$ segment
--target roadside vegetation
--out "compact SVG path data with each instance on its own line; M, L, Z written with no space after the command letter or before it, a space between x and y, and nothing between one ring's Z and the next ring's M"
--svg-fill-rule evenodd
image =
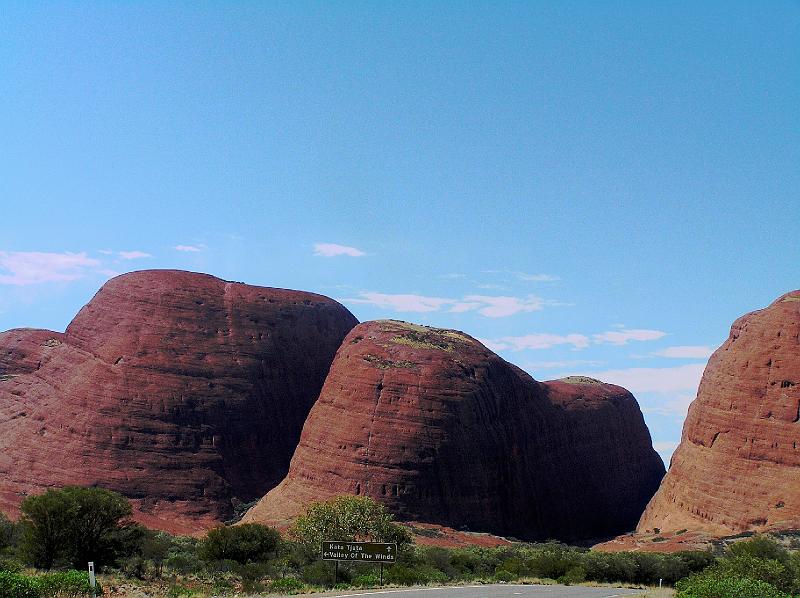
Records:
M379 565L367 563L340 563L334 580L334 564L318 558L322 539L398 542L398 562L384 567L384 585L442 584L463 582L510 583L608 583L642 587L664 585L664 591L648 591L647 596L670 596L674 586L676 598L785 598L800 595L800 553L789 550L771 537L755 535L714 551L663 554L635 552L601 553L553 542L534 544L517 543L500 547L439 548L414 545L407 529L396 523L381 505L365 497L341 497L311 506L283 538L276 530L257 524L223 526L210 531L204 538L179 537L146 529L130 520L131 506L122 496L103 489L70 487L24 500L20 521L12 522L0 514L0 596L11 598L82 597L92 595L85 562L95 561L102 587L97 593L118 597L139 589L151 595L173 598L270 593L301 593L327 588L369 588L379 586Z

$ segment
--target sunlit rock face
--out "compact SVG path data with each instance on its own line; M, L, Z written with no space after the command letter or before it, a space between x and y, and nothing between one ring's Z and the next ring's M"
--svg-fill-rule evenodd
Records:
M767 308L744 315L733 324L728 339L710 358L702 379L696 400L692 403L683 429L682 440L673 457L670 469L658 492L648 506L638 526L638 530L702 530L718 536L750 530L793 528L800 526L800 291L793 291L779 298Z
M319 399L309 414L287 477L246 515L245 520L283 526L313 502L341 494L362 494L380 500L401 518L530 539L557 538L571 540L607 536L632 529L663 476L665 467L654 450L636 400L625 389L586 378L539 383L464 333L392 321L362 323L348 334L337 354Z
M229 517L234 503L258 498L284 478L305 419L319 393L337 348L357 320L342 306L329 298L310 293L245 285L195 273L163 270L131 273L109 281L77 315L63 334L41 330L13 330L0 334L0 510L14 514L23 496L66 484L97 485L115 490L134 500L138 518L149 525L175 532L196 531Z

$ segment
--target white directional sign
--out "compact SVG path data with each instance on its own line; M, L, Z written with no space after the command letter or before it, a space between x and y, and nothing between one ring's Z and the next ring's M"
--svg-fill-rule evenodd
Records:
M334 561L355 561L379 563L393 563L396 561L397 543L355 542L346 542L328 541L322 543L322 559Z

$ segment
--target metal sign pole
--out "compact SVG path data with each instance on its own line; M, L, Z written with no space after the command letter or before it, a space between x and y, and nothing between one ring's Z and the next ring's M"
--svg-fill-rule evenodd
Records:
M88 562L89 582L90 582L92 598L96 598L96 583L94 562Z
M339 560L335 561L335 569L334 586L338 584L338 572Z
M382 562L380 565L380 585L382 588L383 584L383 571L384 567Z

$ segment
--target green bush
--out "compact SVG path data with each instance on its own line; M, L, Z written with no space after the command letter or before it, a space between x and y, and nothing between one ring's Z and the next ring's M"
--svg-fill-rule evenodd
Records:
M352 585L363 588L377 587L380 583L380 579L379 574L375 573L366 573L354 577L352 581Z
M286 578L277 579L271 582L268 588L270 592L277 593L285 593L289 594L303 591L306 587L302 580L292 577L284 577Z
M676 585L676 598L792 598L787 594L782 592L770 584L759 580L737 577L722 577L701 573L679 581Z
M38 585L35 579L18 573L0 571L0 595L4 598L39 598L40 594Z
M197 573L203 570L203 563L199 558L195 552L187 551L171 552L164 565L173 572L186 575L187 574Z
M59 598L91 596L92 591L88 573L82 571L70 570L70 571L51 573L38 576L34 578L37 582L39 589L41 598L59 597ZM96 594L100 596L103 592L98 583L96 590Z
M508 582L516 580L518 577L517 575L505 569L501 569L496 571L492 579L497 582Z
M534 551L533 555L528 562L528 567L533 575L544 578L557 579L565 575L571 569L582 564L582 554L574 550L560 547L551 547Z
M166 594L167 598L190 598L195 595L195 591L188 587L179 584L175 584L170 586Z
M17 560L9 556L0 556L0 571L15 573L21 572L24 568L22 564Z
M397 563L389 567L386 572L385 577L388 583L400 585L412 585L434 583L442 583L447 581L447 576L442 572L428 565L421 565L414 567L401 563Z
M332 586L334 583L334 564L322 561L317 561L302 567L302 580L311 585L324 586ZM347 578L347 571L344 567L340 567L338 576L339 580Z
M2 513L0 513L0 551L3 551L4 549L16 546L19 534L19 526L10 520Z
M777 561L785 566L789 566L790 558L789 552L773 538L765 535L758 534L747 540L736 542L728 546L726 551L726 555L732 557L743 556L747 557L772 560Z
M566 585L578 584L586 581L586 570L581 566L574 566L557 579L558 583Z
M328 501L313 503L296 521L290 532L292 537L314 553L318 552L322 541L346 541L365 540L383 542L396 542L400 545L410 543L410 532L405 528L393 522L394 516L388 512L385 506L366 496L352 496L346 495L336 497Z
M0 595L4 598L75 598L91 596L92 590L89 580L88 573L77 571L67 571L36 576L26 576L18 573L6 572L0 572ZM96 591L97 595L102 595L102 590L98 584Z
M207 561L222 560L232 560L242 564L252 561L266 561L270 555L275 555L280 541L280 535L276 530L260 524L251 523L227 527L220 527L210 530L199 546L199 554L202 559Z
M105 565L115 564L120 557L138 553L143 528L127 521L132 511L130 503L122 496L114 492L100 488L86 488L70 486L59 490L48 490L42 495L26 497L21 504L22 517L20 521L22 528L21 550L28 561L40 568L49 569L58 564L68 564L77 569L82 569L92 560L99 569Z
M794 578L793 573L778 561L771 559L758 558L745 554L723 558L702 573L707 576L719 579L736 578L744 578L767 583L784 592L791 592L794 584Z

